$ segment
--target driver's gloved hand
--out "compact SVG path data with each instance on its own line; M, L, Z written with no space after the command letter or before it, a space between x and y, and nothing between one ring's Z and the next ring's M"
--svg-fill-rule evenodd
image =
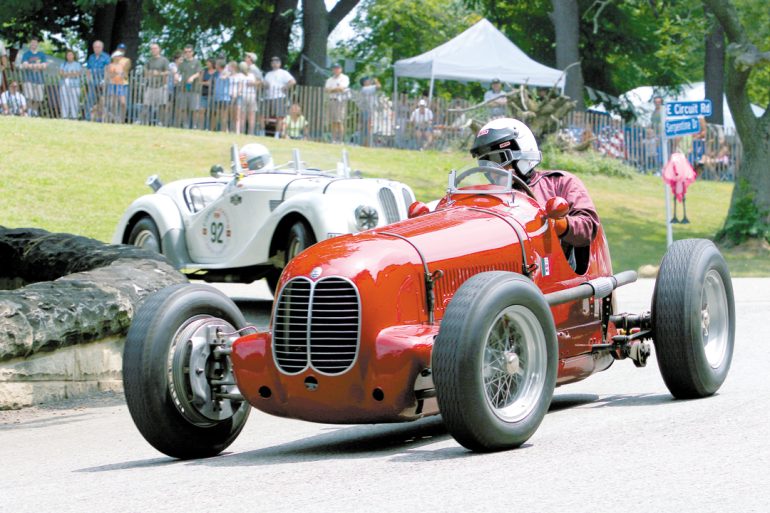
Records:
M560 237L566 233L569 227L568 219L564 218L556 219L554 222L555 229L558 236Z

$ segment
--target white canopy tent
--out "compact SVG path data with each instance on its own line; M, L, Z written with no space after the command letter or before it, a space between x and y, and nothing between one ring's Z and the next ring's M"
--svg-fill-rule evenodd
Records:
M399 77L430 79L429 95L432 99L434 83L436 79L445 80L489 82L496 78L508 83L550 87L558 85L563 88L564 82L562 71L541 64L531 59L486 19L482 19L471 27L451 40L423 54L410 58L397 61L394 66L394 91Z

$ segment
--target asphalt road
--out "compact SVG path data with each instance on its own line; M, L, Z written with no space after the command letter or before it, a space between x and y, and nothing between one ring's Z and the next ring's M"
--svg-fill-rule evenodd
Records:
M770 512L770 388L767 326L770 315L770 279L735 279L738 320L736 350L730 375L717 396L696 401L674 401L665 388L654 360L642 370L625 361L583 382L557 389L553 405L537 433L519 450L481 455L467 452L448 435L438 418L398 425L328 426L274 418L254 410L244 431L224 455L206 460L182 462L169 459L146 444L134 427L121 398L107 396L61 406L0 413L0 512L29 512L296 511L439 511L594 512L598 511L701 512ZM620 292L620 307L633 312L647 307L654 282L647 279ZM228 288L258 321L269 305L261 291L255 296Z

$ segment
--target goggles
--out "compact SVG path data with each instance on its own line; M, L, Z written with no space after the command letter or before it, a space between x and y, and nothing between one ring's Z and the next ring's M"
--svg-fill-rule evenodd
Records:
M540 151L515 151L508 149L501 149L488 152L479 156L478 161L489 161L498 164L503 167L519 160L527 160L540 162L542 159L542 155Z

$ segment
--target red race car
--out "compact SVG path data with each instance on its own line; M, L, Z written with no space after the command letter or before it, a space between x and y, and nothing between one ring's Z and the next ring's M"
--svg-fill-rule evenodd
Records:
M607 242L601 229L589 248L569 248L569 261L555 230L555 220L567 214L568 204L559 197L540 205L525 183L510 172L490 164L450 174L448 193L432 212L417 202L410 207L410 219L377 229L322 241L290 261L280 280L268 331L248 327L236 304L207 285L187 284L166 288L147 299L136 314L127 337L123 368L125 393L131 416L144 437L158 450L177 459L216 456L239 435L252 406L270 414L316 422L344 424L402 422L440 413L449 432L459 443L475 452L517 448L535 432L547 412L555 387L578 381L607 368L617 359L631 359L637 367L645 366L653 341L664 381L675 398L711 396L725 380L733 354L735 322L732 283L725 261L714 245L707 240L682 240L673 244L662 260L649 313L617 313L612 291L637 279L633 270L613 275Z

